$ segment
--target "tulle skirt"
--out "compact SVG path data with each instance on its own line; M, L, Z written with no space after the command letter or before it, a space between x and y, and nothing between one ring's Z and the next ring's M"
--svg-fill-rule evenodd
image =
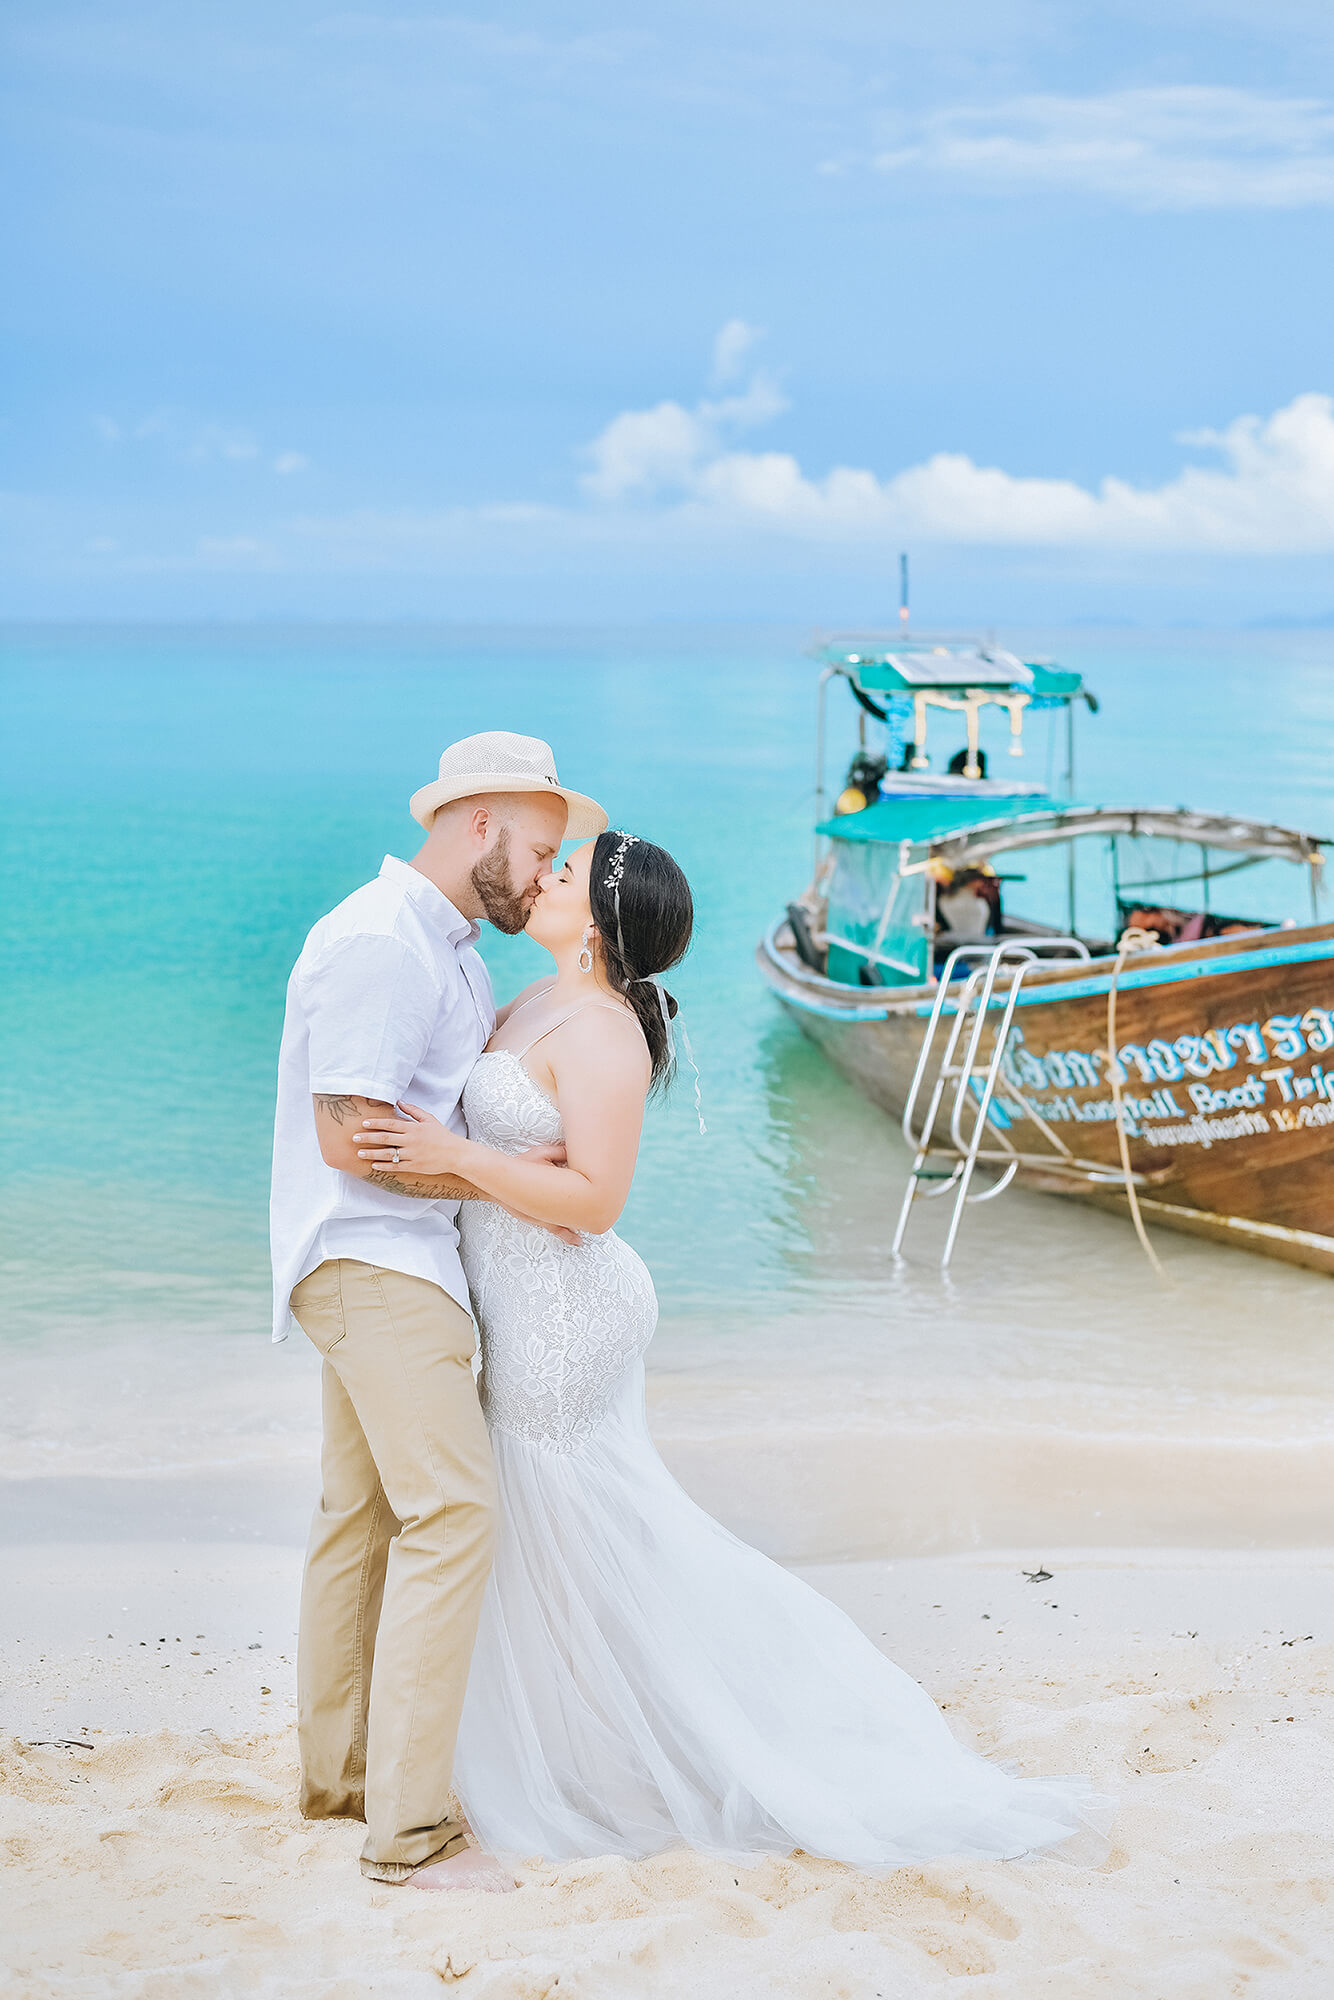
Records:
M467 1819L485 1848L512 1857L644 1856L677 1845L739 1862L795 1849L877 1871L940 1857L1011 1858L1106 1824L1111 1804L1078 1778L1021 1778L960 1744L932 1700L835 1606L705 1515L671 1478L650 1440L644 1412L642 1363L633 1364L597 1431L562 1450L498 1427L492 1433L500 1490L498 1544L471 1669L454 1775Z

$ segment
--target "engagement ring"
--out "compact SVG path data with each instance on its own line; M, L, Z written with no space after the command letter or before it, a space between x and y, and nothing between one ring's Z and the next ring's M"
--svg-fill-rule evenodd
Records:
M394 1149L392 1157L392 1163L398 1166L400 1157L398 1149Z

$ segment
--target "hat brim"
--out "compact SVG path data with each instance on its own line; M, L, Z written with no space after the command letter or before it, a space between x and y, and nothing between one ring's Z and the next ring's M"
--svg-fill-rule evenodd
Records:
M565 787L540 779L490 772L460 775L445 781L437 780L414 793L409 802L410 813L428 831L436 813L441 807L457 799L494 794L528 793L561 798L566 803L568 815L564 838L587 838L603 832L609 824L607 812L591 798Z

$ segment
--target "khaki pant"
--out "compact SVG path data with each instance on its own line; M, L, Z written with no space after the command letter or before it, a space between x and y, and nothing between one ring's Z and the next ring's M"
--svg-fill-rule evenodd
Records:
M299 1323L323 1357L323 1494L313 1522L303 1585L298 1648L298 1719L302 1777L301 1809L306 1818L365 1817L363 1873L392 1882L464 1842L462 1828L448 1813L454 1747L491 1554L495 1475L472 1372L473 1322L442 1288L422 1279L349 1259L323 1263L294 1289L290 1305Z

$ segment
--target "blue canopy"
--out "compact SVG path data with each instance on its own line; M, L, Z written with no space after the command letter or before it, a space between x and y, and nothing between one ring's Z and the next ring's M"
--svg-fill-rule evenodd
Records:
M1040 815L1073 809L1065 801L1057 802L1044 792L982 792L973 784L964 796L932 793L925 795L890 794L861 811L834 816L818 826L817 833L845 842L873 842L896 845L903 841L926 842L994 820L1012 820L1029 814Z

